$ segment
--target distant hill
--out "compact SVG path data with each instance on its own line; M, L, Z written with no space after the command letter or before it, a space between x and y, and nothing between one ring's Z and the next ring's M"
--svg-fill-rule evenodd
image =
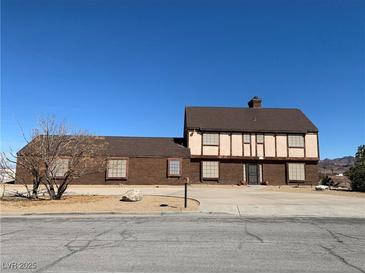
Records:
M329 174L327 175L334 174L338 174L343 173L350 169L354 165L355 159L353 156L345 156L345 157L333 159L328 159L320 160L319 163L319 170L320 174Z

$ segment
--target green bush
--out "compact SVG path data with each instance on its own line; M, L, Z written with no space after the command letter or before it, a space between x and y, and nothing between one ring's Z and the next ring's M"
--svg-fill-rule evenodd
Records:
M365 192L365 145L363 145L358 147L358 150L355 156L355 166L350 169L345 175L348 176L351 181L352 190L357 191Z
M360 166L356 166L350 170L349 175L348 173L349 178L351 181L352 190L357 191L365 192L365 165L358 165Z
M320 184L322 185L329 186L333 186L334 182L333 181L330 177L326 175L323 179L322 177Z

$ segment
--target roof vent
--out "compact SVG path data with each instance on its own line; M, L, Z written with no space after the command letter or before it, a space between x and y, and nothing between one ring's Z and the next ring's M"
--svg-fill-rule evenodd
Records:
M257 96L254 96L248 103L249 108L261 108L262 99Z

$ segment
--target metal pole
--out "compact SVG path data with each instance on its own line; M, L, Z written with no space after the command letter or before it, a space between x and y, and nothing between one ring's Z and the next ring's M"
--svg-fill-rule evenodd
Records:
M187 208L187 183L185 183L185 188L184 203L184 207Z

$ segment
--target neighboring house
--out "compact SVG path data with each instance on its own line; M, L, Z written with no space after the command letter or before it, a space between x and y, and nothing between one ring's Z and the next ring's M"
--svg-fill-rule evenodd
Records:
M184 132L184 138L124 137L97 136L94 141L104 140L107 146L102 155L108 160L106 170L80 178L74 183L87 184L182 184L188 176L191 183L206 183L237 184L244 181L250 184L259 184L265 181L272 185L296 183L316 184L318 180L318 163L319 159L318 130L315 126L299 109L261 108L261 99L254 97L249 103L249 108L203 107L186 107L185 111ZM67 171L67 160L60 158L59 169L61 173ZM17 169L17 175L23 179L30 175L22 170Z
M15 179L14 181L15 173L15 169L7 169L3 170L0 170L0 183L14 183Z

